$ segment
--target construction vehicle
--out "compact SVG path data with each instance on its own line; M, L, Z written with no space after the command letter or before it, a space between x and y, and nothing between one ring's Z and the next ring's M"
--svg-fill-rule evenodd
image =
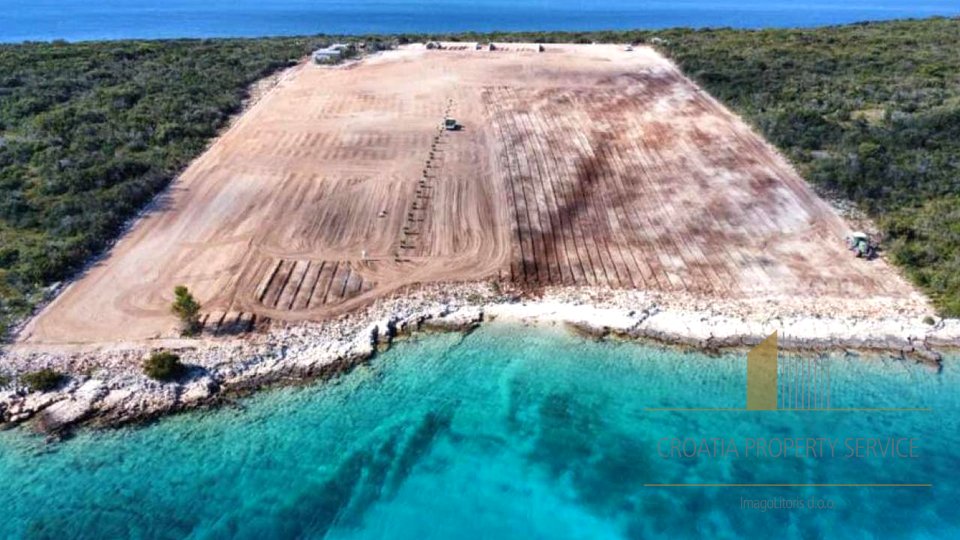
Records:
M867 233L857 231L859 232L854 232L847 237L848 248L859 258L863 258L868 260L873 259L876 255L877 245L872 241Z
M448 131L457 131L461 129L462 125L457 122L454 118L448 117L444 119L444 128Z

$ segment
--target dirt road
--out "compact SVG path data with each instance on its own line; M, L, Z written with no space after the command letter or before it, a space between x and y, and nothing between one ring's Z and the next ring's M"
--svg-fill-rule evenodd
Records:
M915 293L884 261L861 262L844 250L846 226L770 146L650 48L627 51L613 45L545 46L506 45L498 50L405 48L334 69L304 64L282 80L194 163L103 261L79 279L27 326L20 339L32 343L81 343L147 339L175 335L176 322L168 311L174 285L187 284L204 306L207 326L244 327L257 317L292 321L333 317L411 284L495 278L528 288L552 285L592 285L690 293L718 299L761 297L904 298ZM447 114L462 122L463 130L447 132L438 128Z

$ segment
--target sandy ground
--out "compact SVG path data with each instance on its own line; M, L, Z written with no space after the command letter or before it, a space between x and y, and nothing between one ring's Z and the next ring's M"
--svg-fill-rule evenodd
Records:
M534 46L511 45L496 51L402 49L334 69L305 64L290 72L204 153L115 247L111 253L70 286L22 331L20 341L29 344L99 343L167 338L176 335L176 323L169 310L174 285L187 284L204 306L206 327L248 327L254 318L287 321L324 320L367 305L407 285L490 279L527 290L558 286L591 286L678 294L704 303L731 302L828 306L840 317L846 310L879 317L895 312L928 310L924 299L882 260L859 261L843 248L847 226L768 144L650 48L625 51L614 45L549 46L540 54ZM465 127L454 133L437 129L446 114L456 117Z

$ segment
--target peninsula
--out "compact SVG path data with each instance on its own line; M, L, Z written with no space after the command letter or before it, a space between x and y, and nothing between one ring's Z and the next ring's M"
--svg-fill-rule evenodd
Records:
M57 432L79 423L116 424L214 402L248 388L348 369L400 335L428 329L467 329L489 318L569 324L592 335L647 339L712 349L750 346L777 330L785 347L800 350L871 350L937 363L940 350L960 344L960 323L940 317L928 298L883 257L856 257L847 240L870 220L820 196L773 145L691 79L659 51L663 39L646 43L592 44L444 41L405 44L328 66L306 58L269 79L255 101L134 220L118 242L21 326L4 353L3 370L14 375L45 369L65 376L58 390L36 393L14 388L0 394L0 415L10 425L34 419L43 430ZM198 336L184 337L170 308L177 285L186 285L201 305ZM189 369L178 382L157 382L142 374L143 361L157 351L174 351Z

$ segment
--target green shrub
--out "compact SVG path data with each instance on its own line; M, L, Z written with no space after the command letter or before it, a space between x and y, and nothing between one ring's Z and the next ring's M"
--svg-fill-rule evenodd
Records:
M183 335L195 335L199 329L199 315L201 306L192 295L186 286L180 285L175 287L174 293L175 297L171 310L181 321Z
M924 323L928 325L932 325L936 324L936 320L931 316L925 316L923 320Z
M0 388L3 388L7 386L11 383L11 379L8 375L0 374Z
M65 375L53 369L46 368L37 371L24 374L21 378L23 383L32 391L46 392L51 391L61 386L66 379Z
M166 351L161 351L153 354L144 362L143 371L149 378L160 381L173 381L182 377L186 372L186 367L181 361L179 356L173 353Z

